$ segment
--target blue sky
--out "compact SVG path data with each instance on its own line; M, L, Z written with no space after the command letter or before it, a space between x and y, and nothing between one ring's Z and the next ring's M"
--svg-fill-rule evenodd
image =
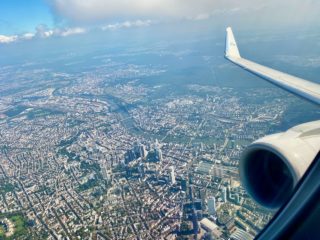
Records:
M45 1L41 0L1 0L0 5L0 34L8 35L25 33L26 32L33 32L37 26L41 24L45 24L50 27L54 26L53 25L53 17L50 9L48 5Z

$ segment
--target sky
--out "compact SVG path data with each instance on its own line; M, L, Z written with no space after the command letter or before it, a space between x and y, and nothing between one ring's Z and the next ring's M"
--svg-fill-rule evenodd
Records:
M319 29L320 25L320 0L271 0L267 1L262 0L153 0L49 0L0 0L0 43L7 44L39 38L64 37L80 34L89 34L95 31L115 31L121 29L151 27L155 25L171 25L175 23L190 25L194 22L209 24L218 28L230 25L240 28L255 29L262 28L271 29L275 28L284 29Z
M53 20L51 11L48 5L45 1L41 0L29 0L25 1L13 0L1 0L0 5L0 34L7 35L5 34L12 35L21 33L34 31L35 27L41 24L45 24L49 26L53 26Z

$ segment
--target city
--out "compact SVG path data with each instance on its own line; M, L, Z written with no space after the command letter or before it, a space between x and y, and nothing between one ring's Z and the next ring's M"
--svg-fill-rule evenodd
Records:
M102 60L108 64L95 67L94 72L71 74L27 67L15 73L9 68L1 68L1 79L11 76L23 83L24 88L17 89L14 82L2 83L0 132L1 138L1 194L0 209L2 236L11 237L30 236L35 239L201 239L238 237L253 238L272 217L273 213L256 205L240 185L238 173L238 160L245 146L256 139L273 131L272 126L279 123L292 99L272 99L278 93L266 88L263 92L259 89L246 93L246 99L260 94L270 102L262 106L245 100L241 94L232 88L189 84L184 94L172 94L155 97L163 90L161 85L150 86L143 83L143 79L159 76L167 71L163 66L144 66L116 63L107 58ZM36 79L29 80L30 70Z
M319 83L320 55L320 1L276 0L265 1L175 0L87 0L2 0L0 4L0 240L214 240L289 239L318 239L319 200L320 136L320 87Z

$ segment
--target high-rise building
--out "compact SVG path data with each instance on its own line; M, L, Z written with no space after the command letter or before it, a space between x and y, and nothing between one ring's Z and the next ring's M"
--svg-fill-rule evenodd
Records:
M135 143L133 149L134 159L138 159L139 158L141 154L140 153L140 145L137 143Z
M170 180L171 184L175 184L176 183L175 174L175 170L173 166L171 166L170 169Z
M236 194L235 195L235 200L237 204L240 204L240 197L238 193Z
M181 181L181 187L182 191L186 192L187 190L187 180L183 178Z
M211 198L210 196L207 202L208 207L208 211L210 215L214 215L216 212L216 202L215 197L212 196Z
M105 179L103 180L108 180L109 176L108 174L107 167L103 165L101 167L101 171L102 177Z
M145 158L146 157L148 153L145 146L142 144L139 146L140 157Z
M227 191L226 187L222 187L222 201L225 202L227 201Z
M156 147L155 150L156 157L157 161L162 161L162 152L160 148L158 147Z
M207 197L206 189L200 189L200 195L199 193L200 196L203 208L207 205L205 204L206 202L206 195Z
M200 151L204 151L204 146L202 142L200 144Z
M162 161L162 152L160 146L160 145L157 139L156 138L155 146L154 144L155 152L155 153L157 161Z
M139 171L141 177L144 177L145 175L145 167L143 163L140 163L138 167L138 171Z
M145 158L147 156L148 152L146 151L146 147L142 144L135 142L132 149L127 150L126 154L125 155L125 163L128 164L130 162L140 158Z
M127 164L132 161L136 159L135 152L132 150L127 150L127 151L125 155L125 163Z

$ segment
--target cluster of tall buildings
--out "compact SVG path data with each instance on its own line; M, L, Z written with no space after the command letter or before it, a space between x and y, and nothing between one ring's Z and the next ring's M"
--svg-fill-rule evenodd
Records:
M149 151L147 151L147 149L145 145L135 142L133 148L128 150L127 151L125 154L125 163L127 164L131 162L140 158L142 159L146 159L152 162L160 162L163 160L163 156L161 148L157 140L154 144L148 147Z
M133 149L128 149L125 155L125 163L128 164L130 162L140 158L146 158L148 153L147 149L146 151L146 146L142 144L136 143L135 142Z

